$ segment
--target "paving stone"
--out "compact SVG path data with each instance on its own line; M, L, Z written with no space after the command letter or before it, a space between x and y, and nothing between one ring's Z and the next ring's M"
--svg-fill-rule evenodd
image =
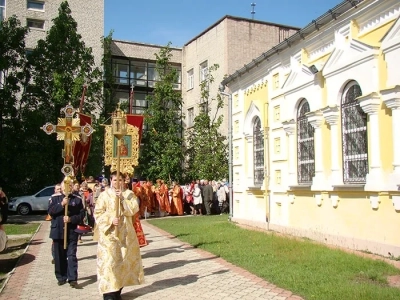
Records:
M268 282L207 252L193 247L176 239L167 233L143 221L142 225L147 238L150 242L148 246L141 248L146 282L142 286L124 287L122 295L123 300L134 299L144 299L148 300L169 299L246 299L250 300L262 299L285 300L302 298L294 295L289 291L283 290ZM68 284L58 287L54 272L54 267L51 263L51 241L48 237L50 228L50 222L42 222L41 227L33 239L26 253L15 270L1 294L0 299L20 300L47 299L102 299L97 287L96 266L96 251L97 243L92 240L92 235L83 235L83 243L78 245L79 277L79 289L72 289Z

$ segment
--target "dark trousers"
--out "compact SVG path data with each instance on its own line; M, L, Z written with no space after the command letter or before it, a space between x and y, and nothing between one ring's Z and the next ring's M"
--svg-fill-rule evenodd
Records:
M103 300L118 300L122 299L121 294L123 288L122 288L118 291L112 292L103 294Z
M212 205L212 201L206 201L204 204L205 210L207 215L210 215L211 213L211 209L210 205Z
M55 275L58 281L77 281L78 273L78 262L76 254L77 252L77 238L69 238L67 245L67 249L64 249L64 239L54 239L53 242L54 255Z

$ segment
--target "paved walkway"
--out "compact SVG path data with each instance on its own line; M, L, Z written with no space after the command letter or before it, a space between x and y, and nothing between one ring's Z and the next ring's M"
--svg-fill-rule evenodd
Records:
M250 273L206 252L192 247L171 236L167 233L143 221L143 228L150 244L141 249L145 273L145 285L124 288L122 296L124 300L133 299L244 299L252 300L261 299L286 300L303 299L275 286ZM79 289L73 289L68 285L58 286L51 262L51 241L49 237L50 222L42 222L42 226L32 240L31 244L8 281L3 291L0 295L0 299L24 299L28 300L43 299L103 299L97 290L96 273L96 244L89 235L83 237L84 243L78 245L79 271Z

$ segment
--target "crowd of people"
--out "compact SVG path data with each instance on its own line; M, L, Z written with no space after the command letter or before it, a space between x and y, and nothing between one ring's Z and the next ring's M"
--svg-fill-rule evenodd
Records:
M137 180L123 174L118 182L117 174L113 173L109 181L105 178L101 178L97 181L91 176L81 182L76 181L65 181L55 185L55 190L49 201L47 221L51 221L50 234L52 241L52 252L55 276L59 285L69 284L72 288L78 287L78 262L77 255L78 243L82 243L82 235L93 230L93 239L98 242L97 259L97 273L99 289L104 299L121 299L121 293L124 286L135 285L143 282L144 275L140 252L140 247L146 246L147 242L141 226L140 219L151 217L222 214L229 212L229 191L228 184L225 180L219 181L197 180L180 186L178 182L172 182L168 185L163 179L157 179L155 183L147 180ZM7 199L4 192L0 190L0 209L6 205ZM0 231L3 230L2 224L7 220L7 214L3 210L0 214Z
M198 180L182 185L177 182L172 182L169 186L163 179L157 179L155 184L151 181L142 180L136 181L134 178L131 182L132 189L138 197L140 201L140 208L139 212L141 218L146 218L152 216L160 216L203 215L220 214L229 212L229 191L228 184L225 180L219 181Z

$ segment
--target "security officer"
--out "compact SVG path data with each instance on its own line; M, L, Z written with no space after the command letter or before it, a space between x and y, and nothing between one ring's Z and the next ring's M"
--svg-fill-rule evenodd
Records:
M65 188L64 181L61 185L62 193L53 195L50 200L48 210L48 214L52 217L51 224L50 238L53 239L54 251L54 255L55 275L58 281L58 285L64 285L68 281L71 287L76 288L77 286L77 276L78 262L76 254L77 250L78 233L74 231L79 223L81 223L84 217L84 209L82 199L74 193L65 196ZM64 226L67 226L67 246L64 250ZM68 215L65 217L65 205L68 205ZM68 191L71 191L72 187L71 185Z

